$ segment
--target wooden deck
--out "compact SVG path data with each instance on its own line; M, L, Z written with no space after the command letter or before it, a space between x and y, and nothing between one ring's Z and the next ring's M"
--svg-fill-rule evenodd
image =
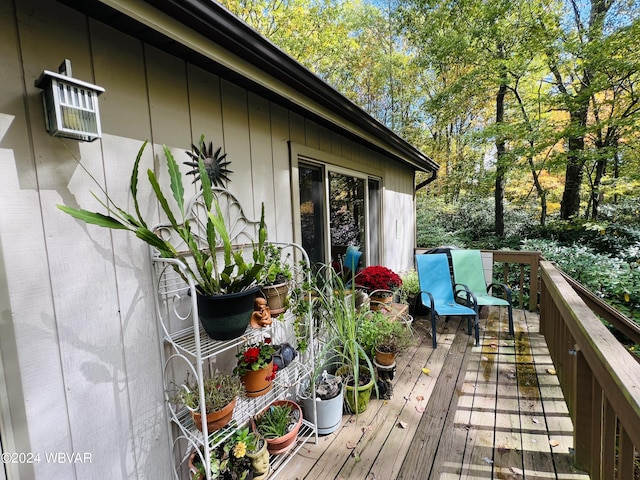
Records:
M416 319L417 347L398 359L392 400L372 400L367 410L358 416L344 416L341 428L333 434L320 437L318 444L305 445L277 478L289 480L307 480L476 479L572 479L588 480L589 476L572 468L572 426L544 339L538 332L538 315L519 310L513 312L517 338L509 338L505 310L490 310L488 320L481 320L481 345L477 348L466 332L466 321L438 322L438 349L431 348L430 326L425 317Z

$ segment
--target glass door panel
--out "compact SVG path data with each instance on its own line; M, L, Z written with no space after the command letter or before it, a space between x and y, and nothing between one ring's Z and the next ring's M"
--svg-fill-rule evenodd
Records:
M366 245L365 224L366 220L365 203L365 179L336 172L329 172L329 215L330 223L331 263L339 272L342 266L345 254L348 246L359 246L362 252L366 251Z
M321 167L305 164L300 164L299 169L300 211L301 223L302 245L306 251L312 263L325 263L326 259L325 252L325 240L324 233L325 227L324 204L323 171Z

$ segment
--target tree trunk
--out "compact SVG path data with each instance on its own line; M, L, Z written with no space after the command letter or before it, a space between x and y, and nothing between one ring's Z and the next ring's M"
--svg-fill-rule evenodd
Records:
M497 156L495 188L495 234L499 237L504 237L504 180L507 168L505 155L506 153L506 143L503 135L499 132L495 141ZM507 89L507 85L504 83L500 85L496 99L496 123L499 127L504 121L504 105Z
M583 105L578 110L570 111L570 115L572 120L572 129L576 129L579 133L576 135L571 135L568 140L568 153L565 177L565 186L561 203L561 208L560 215L563 220L567 220L575 216L579 213L580 203L580 196L583 173L584 162L583 158L584 148L584 138L583 134L587 119L587 105Z

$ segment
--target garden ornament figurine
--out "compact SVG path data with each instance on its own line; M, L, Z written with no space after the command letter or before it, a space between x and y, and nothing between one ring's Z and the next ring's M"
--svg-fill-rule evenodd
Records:
M260 297L256 297L254 304L254 311L251 316L250 323L253 328L261 328L270 325L272 322L271 313L265 298Z

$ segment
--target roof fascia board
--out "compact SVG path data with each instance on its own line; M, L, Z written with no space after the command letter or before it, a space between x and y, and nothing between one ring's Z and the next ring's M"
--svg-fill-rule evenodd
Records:
M248 79L264 88L272 91L282 98L302 107L311 113L366 141L418 170L427 171L437 170L438 166L427 157L422 161L418 161L394 145L384 141L377 135L347 120L343 117L305 95L220 45L197 32L187 25L173 18L144 1L138 0L99 0L104 4L120 12L175 41ZM371 117L365 111L357 113ZM353 108L360 110L354 103ZM323 84L328 88L333 90L330 86ZM261 41L267 42L261 37Z

